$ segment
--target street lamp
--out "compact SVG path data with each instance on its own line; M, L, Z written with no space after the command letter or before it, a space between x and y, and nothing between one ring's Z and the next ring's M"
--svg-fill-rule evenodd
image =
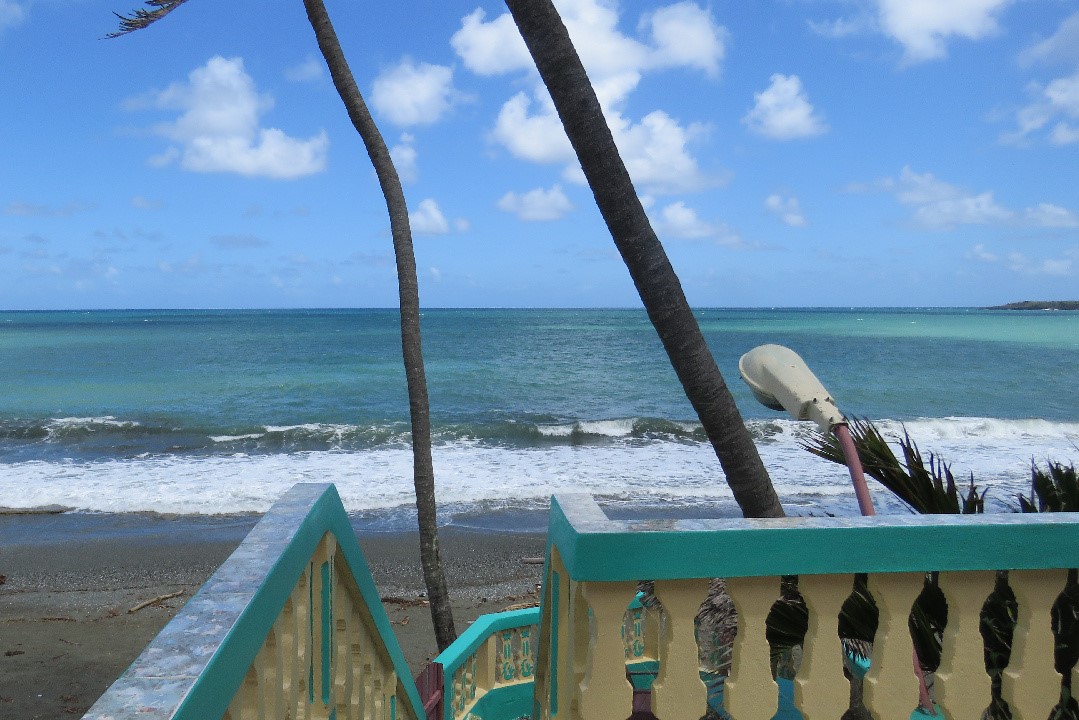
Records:
M828 392L799 355L789 348L773 344L764 344L753 349L742 356L739 362L739 373L758 401L771 409L787 411L795 420L813 420L822 432L835 434L843 452L852 481L861 514L865 516L876 515L858 455L845 418Z

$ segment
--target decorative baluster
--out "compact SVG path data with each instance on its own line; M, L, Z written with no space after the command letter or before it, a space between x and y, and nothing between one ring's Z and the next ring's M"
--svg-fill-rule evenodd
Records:
M581 582L581 599L592 616L588 622L592 632L582 633L583 627L576 626L578 649L585 652L584 674L578 685L578 705L582 720L609 720L628 717L632 712L632 685L627 681L621 631L625 610L636 592L636 583Z
M775 577L751 578L731 578L727 580L727 588L738 614L737 635L734 642L731 672L726 684L725 704L730 715L738 720L771 720L778 707L778 689L771 675L769 649L766 636L766 615L777 596L779 580Z
M1065 588L1055 600L1051 612L1052 626L1055 639L1054 663L1056 672L1061 675L1060 700L1052 712L1053 718L1079 718L1079 706L1073 696L1073 678L1074 670L1079 660L1079 571L1070 568Z
M991 681L985 670L983 641L980 630L980 610L995 585L995 572L953 572L940 574L938 583L948 600L950 610L943 640L940 668L936 674L936 694L940 705L950 718L979 718L991 697Z
M885 573L872 575L868 581L880 612L871 666L865 682L865 704L878 718L907 718L918 705L919 682L914 672L912 662L914 649L907 622L914 602L923 589L924 573Z
M518 672L516 665L513 644L516 628L502 630L498 635L495 647L496 660L495 671L495 684L512 683L517 677Z
M660 665L659 674L652 687L652 707L657 716L675 718L697 718L703 714L707 705L707 688L700 679L698 651L694 623L698 611L708 595L709 583L707 579L659 581L655 582L655 596L665 611L667 620L662 636L659 640L658 657Z
M1013 698L1013 710L1019 718L1035 720L1048 717L1059 696L1059 678L1054 669L1054 641L1050 616L1052 604L1066 582L1067 570L1044 570L1040 571L1011 571L1010 584L1018 602L1017 625L1013 641L1011 661L1002 678L1003 696Z
M804 575L799 578L799 589L809 609L809 623L803 647L802 663L795 679L795 704L808 720L835 720L837 709L846 706L849 692L848 682L843 673L842 647L839 638L839 613L852 587L853 577L849 575Z
M519 666L521 679L525 681L532 679L535 671L535 660L532 639L536 633L537 629L535 625L519 628L520 644Z

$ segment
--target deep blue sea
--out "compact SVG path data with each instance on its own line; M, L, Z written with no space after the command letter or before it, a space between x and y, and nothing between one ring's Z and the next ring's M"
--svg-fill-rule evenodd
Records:
M295 481L335 481L349 510L387 528L407 523L412 499L407 403L396 310L293 310L285 311L0 312L0 506L66 505L86 511L206 514L263 511ZM443 523L513 525L545 508L552 492L591 491L615 513L737 514L723 476L643 310L424 310L422 324L435 439L436 481ZM940 454L963 480L971 473L1000 510L1027 488L1031 461L1079 459L1079 313L954 309L700 309L696 314L790 514L857 513L845 470L808 454L798 443L812 428L757 405L737 374L737 358L762 342L788 345L803 356L848 415L868 416L893 436L905 427L924 450ZM903 511L877 486L874 495L884 510Z

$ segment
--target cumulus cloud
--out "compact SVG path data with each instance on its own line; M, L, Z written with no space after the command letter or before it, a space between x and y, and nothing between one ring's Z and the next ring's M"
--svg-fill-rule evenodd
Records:
M684 125L661 110L647 113L639 123L625 116L624 106L645 72L678 67L698 70L718 76L725 53L726 30L716 23L709 12L693 2L681 2L655 9L641 18L638 27L642 39L630 37L619 30L619 16L614 4L597 0L560 0L558 7L594 87L620 151L635 182L647 192L666 193L700 188L714 181L703 173L689 150L689 142L702 134L703 125ZM519 91L502 104L491 137L515 156L533 162L563 164L566 180L584 182L577 161L548 95L535 73L534 66L508 13L489 21L483 10L477 10L465 17L450 42L468 70L481 75L529 73L532 84L531 92Z
M520 219L526 221L550 221L560 219L573 209L573 205L565 195L560 185L556 184L549 189L537 188L522 194L508 192L496 203L499 209L514 214Z
M399 64L383 72L375 80L372 95L372 102L377 111L393 123L401 126L428 125L437 122L451 108L453 99L452 68L423 62L418 64L405 57Z
M1056 79L1043 86L1033 82L1028 90L1034 99L1016 113L1016 130L1001 138L1007 142L1022 142L1034 135L1040 134L1051 143L1057 145L1067 145L1079 142L1079 68L1072 75Z
M486 13L481 7L461 19L461 27L451 38L451 44L457 54L464 62L466 67L476 74L489 76L533 68L533 61L510 14L506 13L491 21L485 21Z
M999 205L991 190L976 194L937 178L931 173L917 174L909 166L903 168L897 179L887 179L878 184L878 188L894 193L900 203L912 209L914 223L927 230L950 230L960 225L1004 224L1040 228L1062 228L1079 227L1079 215L1068 209L1049 203L1043 203L1018 211Z
M22 23L27 18L27 11L23 5L13 0L0 0L0 31L10 27L14 27Z
M947 42L953 38L977 40L999 33L998 16L1013 0L872 0L872 6L851 17L809 23L811 28L819 34L830 37L840 37L874 31L890 37L904 48L904 63L913 63L942 58L947 55Z
M152 95L151 101L157 108L182 111L180 117L173 122L160 124L155 129L158 134L178 144L150 159L151 164L162 166L178 161L184 169L199 172L226 172L279 179L291 179L324 171L329 141L325 131L307 139L292 138L280 129L260 127L260 116L274 107L272 96L257 93L254 81L246 72L241 58L226 59L216 55L204 65L191 72L186 82L175 83L165 90Z
M951 0L944 2L937 0L878 0L880 25L882 30L901 44L904 48L906 62L915 62L940 58L947 55L946 40L953 36L973 40L979 39L998 33L997 15L1014 0Z
M395 167L402 182L414 182L418 180L417 152L414 145L415 137L408 133L403 133L398 143L391 147L389 151Z
M1030 65L1036 63L1071 63L1079 61L1079 11L1064 20L1053 35L1039 42L1022 52L1019 57L1021 64Z
M770 86L763 91L754 94L755 106L743 117L743 121L752 131L770 138L780 140L788 140L816 136L829 130L823 118L815 110L808 100L800 79L797 75L772 74Z
M799 203L798 199L792 196L785 198L778 194L772 194L767 197L765 201L765 207L783 222L792 227L805 227L807 223Z
M413 212L409 213L409 221L412 232L418 235L430 235L445 234L449 232L449 223L435 200L429 198L421 201Z
M695 210L679 200L662 208L658 218L652 219L659 235L685 239L711 239L719 244L728 245L736 245L741 243L741 237L725 223L705 221Z
M648 63L654 67L692 67L702 70L711 75L719 75L721 62L724 58L727 33L725 29L716 24L708 11L691 2L681 2L658 9L643 19L640 26L649 28L654 46Z
M286 79L293 82L311 82L317 80L323 76L324 68L323 61L313 55L308 55L303 62L286 68L285 73Z

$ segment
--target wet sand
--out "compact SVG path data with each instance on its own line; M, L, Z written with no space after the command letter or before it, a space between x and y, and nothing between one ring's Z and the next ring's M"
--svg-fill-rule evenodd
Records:
M43 516L0 516L0 698L0 718L36 720L79 718L236 547L257 518L167 518L152 516L83 516L67 514ZM543 568L521 560L544 555L544 537L533 534L478 532L444 527L439 536L459 633L477 616L536 599L533 592ZM384 605L414 675L436 653L428 608L420 603L423 586L418 557L418 540L414 533L366 533L359 527L359 539L382 597L394 599ZM148 600L180 593L133 612L128 611Z

